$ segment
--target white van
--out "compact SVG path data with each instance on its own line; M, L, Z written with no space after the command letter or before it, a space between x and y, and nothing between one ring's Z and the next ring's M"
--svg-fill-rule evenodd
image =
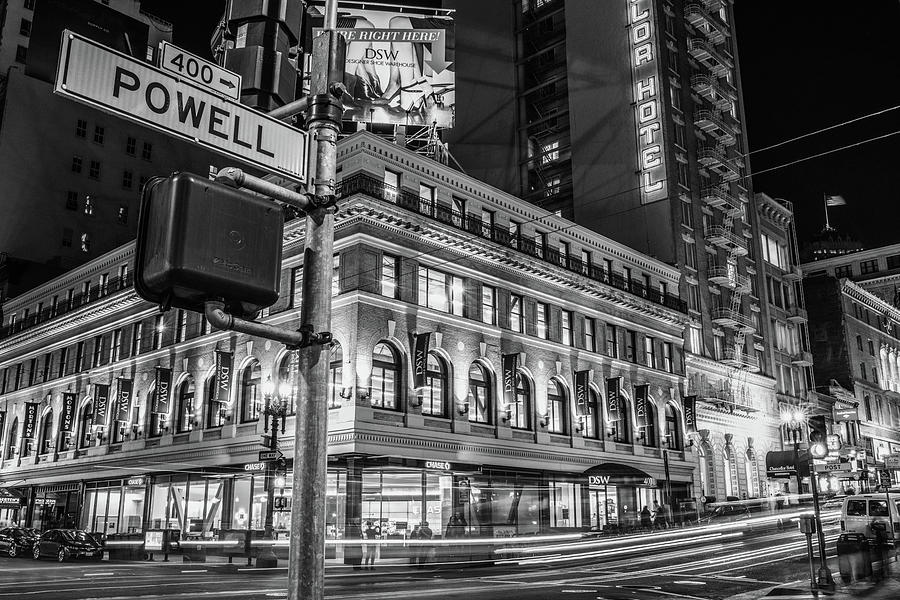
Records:
M856 533L863 534L868 538L876 538L871 526L876 522L884 524L887 539L896 541L900 541L900 493L865 493L845 497L843 501L840 523L841 533Z

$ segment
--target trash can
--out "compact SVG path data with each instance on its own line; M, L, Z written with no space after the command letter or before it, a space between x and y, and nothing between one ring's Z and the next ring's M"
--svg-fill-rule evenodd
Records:
M874 539L869 538L870 552L870 558L872 566L872 576L876 581L882 579L886 576L888 565L888 541L886 531L886 524L882 522L873 522L870 527L874 535Z
M859 580L871 576L872 568L869 542L863 534L853 534L849 533L839 535L837 542L837 549L840 575L843 582L848 583L853 580Z

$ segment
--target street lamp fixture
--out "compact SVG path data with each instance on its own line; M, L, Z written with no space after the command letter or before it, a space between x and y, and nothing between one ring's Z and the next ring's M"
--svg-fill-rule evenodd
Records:
M268 450L278 451L278 436L279 424L281 433L285 433L285 426L291 392L291 387L283 382L276 387L268 375L266 380L262 385L264 400L264 431L268 433L271 426L271 432ZM285 478L277 476L273 461L266 461L266 488L267 496L264 531L264 539L272 541L274 537L274 500L276 487L285 488ZM261 551L257 559L257 567L266 568L277 567L278 562L271 543Z

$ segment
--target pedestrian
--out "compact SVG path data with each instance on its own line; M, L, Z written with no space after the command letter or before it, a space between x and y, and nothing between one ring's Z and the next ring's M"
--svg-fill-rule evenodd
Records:
M425 563L429 561L429 555L431 551L431 544L423 543L420 547L418 568L422 568ZM422 541L431 540L433 537L433 533L427 521L422 521L421 525L419 528L419 539Z
M642 529L651 529L652 525L652 519L650 511L648 507L644 505L640 513L640 524Z
M448 523L445 536L447 538L460 538L465 537L466 533L467 524L461 513L457 511L453 514Z
M672 512L669 504L663 504L662 507L663 521L665 528L669 528L674 525Z
M370 521L367 521L364 532L364 537L366 541L365 547L364 564L364 568L370 570L374 570L374 563L377 557L378 545L377 541L380 537L380 529Z

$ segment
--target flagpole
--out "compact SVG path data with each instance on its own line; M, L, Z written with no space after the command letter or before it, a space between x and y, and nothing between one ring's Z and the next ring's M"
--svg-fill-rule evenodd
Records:
M825 230L827 231L831 229L830 226L828 212L828 207L827 194L823 193L823 197L825 214Z

